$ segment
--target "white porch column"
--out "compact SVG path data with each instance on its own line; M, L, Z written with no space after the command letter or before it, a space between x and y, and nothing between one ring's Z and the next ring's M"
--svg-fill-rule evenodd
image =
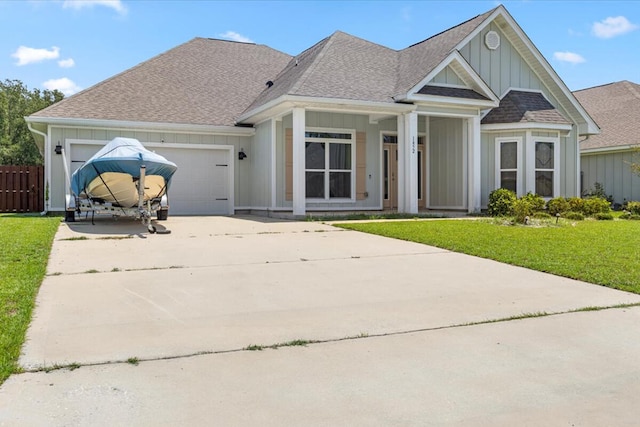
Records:
M297 107L293 109L293 148L292 152L293 162L292 180L293 200L293 215L298 216L303 216L306 214L305 157L305 109Z
M468 188L467 192L468 200L468 213L481 211L481 137L480 116L478 115L471 118L467 119L468 141L467 147L468 156L467 166L468 164Z
M405 153L406 157L405 180L405 213L418 213L418 127L417 112L406 113L404 122L405 128L404 134L406 143L406 148Z
M397 116L397 133L398 131L397 140L397 206L398 212L402 213L406 212L405 206L406 194L405 188L406 184L406 156L407 146L405 140L405 134L406 130L405 125L405 117L402 113Z
M271 156L270 185L270 193L271 199L270 203L271 209L275 209L277 204L277 190L276 192L277 184L277 125L278 121L275 119L271 119L271 127L270 131L271 135Z

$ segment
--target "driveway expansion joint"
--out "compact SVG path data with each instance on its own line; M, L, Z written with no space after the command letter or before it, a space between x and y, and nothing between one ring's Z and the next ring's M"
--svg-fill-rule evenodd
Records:
M626 303L607 306L591 306L556 312L546 312L524 313L517 315L494 319L490 319L465 323L382 333L366 333L362 332L356 335L343 337L316 340L312 339L295 339L290 341L266 345L250 344L241 348L221 350L206 350L176 355L153 357L130 357L126 359L88 363L80 363L76 362L63 364L46 365L33 368L22 368L15 374L49 372L57 370L65 370L72 371L84 367L91 367L122 364L127 364L136 366L143 362L166 361L171 360L192 358L197 356L212 355L269 350L277 350L283 347L294 347L299 346L306 347L310 345L333 343L371 338L379 338L406 335L416 333L454 329L520 320L564 315L595 311L640 307L640 303Z

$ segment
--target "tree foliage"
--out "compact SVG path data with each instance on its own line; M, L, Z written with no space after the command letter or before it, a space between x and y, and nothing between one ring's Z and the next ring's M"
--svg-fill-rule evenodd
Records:
M37 165L42 164L42 158L35 143L33 136L29 130L24 117L29 115L63 99L64 95L59 90L43 90L37 89L29 90L20 80L8 80L0 81L0 164L11 165Z
M640 148L636 148L634 154L634 161L630 163L630 168L633 173L639 176L640 176Z

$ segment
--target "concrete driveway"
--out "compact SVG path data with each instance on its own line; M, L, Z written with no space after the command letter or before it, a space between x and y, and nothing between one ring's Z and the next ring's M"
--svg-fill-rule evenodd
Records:
M325 224L276 220L257 217L173 217L162 223L172 234L150 235L137 223L131 221L62 224L56 238L20 363L28 372L12 376L0 389L0 425L430 425L638 425L637 397L640 393L640 307L609 308L621 304L640 303L640 296L421 245L338 229ZM534 312L553 315L516 320L506 320ZM266 347L292 343L310 341L307 346ZM80 369L43 370L68 364ZM577 311L587 307L607 308L599 311Z

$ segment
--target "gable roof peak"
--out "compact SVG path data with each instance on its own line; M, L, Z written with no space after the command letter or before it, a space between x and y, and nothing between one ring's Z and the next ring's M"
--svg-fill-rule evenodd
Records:
M444 30L427 38L423 40L406 47L406 48L399 50L402 51L407 50L429 41L447 33L460 27L462 27L475 20L481 17L483 21L489 16L499 9L506 10L503 5L500 5L488 11L477 15L469 19L454 26Z

